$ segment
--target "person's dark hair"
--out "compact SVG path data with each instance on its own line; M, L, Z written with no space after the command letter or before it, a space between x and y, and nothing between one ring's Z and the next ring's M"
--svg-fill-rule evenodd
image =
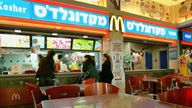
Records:
M47 57L48 58L53 58L54 54L55 56L55 51L54 50L50 50L49 52L48 50Z
M90 55L85 55L84 57L88 59L84 62L90 63L94 65L95 65L95 62Z
M102 55L108 60L111 60L109 55L105 53L105 54Z
M43 55L39 54L38 55L39 60L41 60L43 57Z
M63 57L60 53L57 57L59 58L57 59L61 59Z

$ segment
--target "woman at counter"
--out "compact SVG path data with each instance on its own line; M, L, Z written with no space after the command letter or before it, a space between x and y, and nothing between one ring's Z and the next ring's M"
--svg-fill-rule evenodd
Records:
M112 71L111 60L110 56L107 54L103 54L102 60L103 58L102 71L100 73L100 82L105 82L111 84L113 77Z
M55 72L54 62L53 55L54 57L55 53L53 50L49 50L51 51L48 51L47 56L41 59L39 66L39 69L38 69L36 77L39 78L39 86L49 86L54 85L54 77L55 79L54 70Z
M99 75L96 69L95 61L92 59L90 55L85 55L84 57L85 61L83 63L83 69L82 69L84 73L83 72L83 76L82 80L89 78L95 78L97 82L98 80L99 82Z

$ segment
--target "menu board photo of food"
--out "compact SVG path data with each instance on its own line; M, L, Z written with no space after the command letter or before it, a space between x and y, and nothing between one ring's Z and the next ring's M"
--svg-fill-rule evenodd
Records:
M47 48L50 49L70 49L71 47L71 38L67 38L53 37L47 37Z
M41 36L32 36L32 46L34 47L35 46L39 46L41 48L45 48L45 37Z
M0 46L2 47L6 47L21 48L30 48L30 36L22 35L8 34L0 34L0 38L1 42L0 41L1 45Z
M73 39L73 44L72 49L75 50L89 50L89 51L93 50L94 44L94 40L90 40L80 39Z
M102 49L102 47L101 40L97 40L96 42L95 40L95 51L101 51Z

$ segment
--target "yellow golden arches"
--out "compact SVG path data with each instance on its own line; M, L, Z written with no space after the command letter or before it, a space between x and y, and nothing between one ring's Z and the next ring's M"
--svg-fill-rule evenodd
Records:
M124 32L125 32L124 23L123 18L119 16L117 17L113 15L112 17L111 15L110 24L110 31L117 30L115 31L120 31L120 27L121 27L121 31Z

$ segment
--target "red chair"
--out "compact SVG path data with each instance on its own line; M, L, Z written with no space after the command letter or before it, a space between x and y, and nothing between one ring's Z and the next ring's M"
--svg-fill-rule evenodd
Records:
M81 72L81 70L71 70L71 72Z
M172 83L172 79L170 75L168 75L158 78L158 82L157 83L160 88L161 92L163 92L165 90L170 90L171 85Z
M129 83L131 91L131 94L139 94L137 93L141 92L142 86L142 82L141 84L142 81L140 77L136 76L130 76L129 79Z
M176 89L184 87L184 86L188 86L188 87L191 85L188 85L182 82L183 76L182 76L177 73L169 75L171 77L172 81L172 85L171 89L175 89L176 87Z
M95 78L89 78L84 80L83 79L82 84L90 84L95 83Z
M26 74L35 74L37 72L34 70L27 70L23 73Z
M62 86L58 86L46 89L45 91L46 93L49 97L49 99L56 99L63 98L74 97L78 97L80 94L80 87L76 86L66 85L60 85Z
M185 106L192 107L192 88L180 88L182 89L178 89L165 92L158 94L159 95L159 99L162 101L170 103L172 103Z
M42 93L39 87L34 84L25 83L27 88L31 94L33 100L34 108L42 108L42 107L41 103L43 94Z
M31 95L25 87L11 87L9 88L0 88L0 106L1 108L4 107L10 107L15 106L13 107L17 106L20 107L18 106L28 105L32 105L33 103L33 101Z
M98 95L111 94L117 94L119 90L119 88L113 85L107 83L99 82L98 83L94 83L89 85L85 87L84 94L86 96Z

